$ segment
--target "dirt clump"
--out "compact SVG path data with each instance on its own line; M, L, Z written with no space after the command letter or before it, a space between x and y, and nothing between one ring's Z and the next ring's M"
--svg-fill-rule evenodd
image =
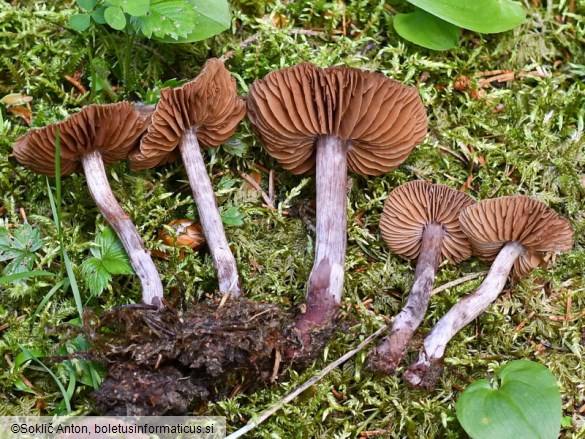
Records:
M144 306L124 306L105 312L100 316L86 315L85 333L92 344L91 356L110 364L108 375L93 396L97 409L100 413L112 415L175 415L192 413L199 402L227 396L236 385L244 380L248 389L263 380L274 379L282 368L281 359L286 351L295 348L296 342L286 335L295 315L283 311L276 305L239 299L222 303L200 304L183 312L167 307L160 311Z

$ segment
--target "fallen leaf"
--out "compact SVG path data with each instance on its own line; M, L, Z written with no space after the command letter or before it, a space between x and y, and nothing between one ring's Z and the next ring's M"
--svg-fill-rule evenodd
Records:
M30 96L29 96L19 93L12 93L3 97L0 101L1 102L8 106L17 105L24 105L32 101L34 99Z

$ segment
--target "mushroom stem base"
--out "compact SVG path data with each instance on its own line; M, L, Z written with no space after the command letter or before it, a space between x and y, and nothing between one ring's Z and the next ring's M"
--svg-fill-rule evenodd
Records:
M494 302L504 288L507 278L515 262L524 253L524 247L516 241L512 241L505 244L492 264L488 274L478 289L457 302L437 323L425 339L422 350L417 360L412 363L404 375L405 380L414 387L429 389L434 388L439 378L444 354L448 342L465 326L476 318Z
M136 228L128 215L122 208L115 197L108 182L102 157L100 151L93 151L82 156L81 160L86 177L88 187L91 195L100 211L117 234L128 255L131 265L141 281L143 302L147 304L162 307L163 289L161 281L154 263L143 242Z
M333 332L333 322L338 313L343 289L347 226L346 192L347 184L347 146L346 142L334 136L323 136L317 139L316 168L317 203L316 214L316 239L314 265L309 277L306 300L302 312L294 324L293 331L301 345L301 350L287 353L295 359L308 359L316 355ZM328 337L317 337L323 341L315 344L312 332L324 332L328 333Z
M204 163L199 143L196 136L196 128L191 128L184 134L179 147L198 211L202 227L213 262L217 272L220 293L224 294L229 293L234 297L239 297L241 293L241 287L236 265L235 259L229 247L222 221L219 213L212 185Z
M435 277L441 258L441 244L445 233L443 227L437 223L429 223L423 230L421 246L415 273L415 280L405 306L399 314L395 317L390 334L376 348L370 352L367 367L370 371L385 374L392 374L401 361L412 339L414 333L420 324L427 310Z

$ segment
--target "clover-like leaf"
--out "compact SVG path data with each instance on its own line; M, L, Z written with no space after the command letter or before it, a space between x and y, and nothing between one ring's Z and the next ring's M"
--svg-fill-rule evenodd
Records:
M87 11L92 11L93 9L96 5L98 1L99 0L76 0L76 3L83 9Z
M441 19L421 9L416 9L413 13L399 14L395 17L393 22L396 32L403 38L418 45L435 50L447 50L456 47L458 42L461 28Z
M78 32L82 32L89 28L91 23L91 18L90 14L86 13L79 13L71 16L69 20L69 26L74 30Z
M120 6L110 6L105 9L104 14L104 18L108 25L117 30L121 30L125 28L126 24L126 18L124 13Z
M494 33L503 32L512 29L525 21L526 17L524 10L520 2L509 0L475 0L471 1L453 0L407 0L412 4L448 22L463 28L482 33Z
M121 6L124 12L125 12L132 16L139 17L147 14L149 10L150 4L150 0L124 0Z
M460 396L456 405L457 418L467 433L475 439L516 439L523 438L546 439L557 439L560 430L562 409L560 392L554 375L543 365L526 360L515 360L502 367L497 376L498 385L485 380L479 380L468 387Z
M105 10L107 9L106 5L98 8L92 12L91 17L96 23L101 24L106 24L106 21L104 16L105 14Z

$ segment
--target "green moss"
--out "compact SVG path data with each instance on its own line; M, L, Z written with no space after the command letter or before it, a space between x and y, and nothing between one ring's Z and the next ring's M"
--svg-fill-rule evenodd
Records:
M253 437L354 437L363 431L380 431L380 437L465 437L455 418L454 405L460 389L510 360L528 357L551 368L562 388L564 414L574 418L574 428L563 430L564 437L578 437L585 421L577 412L585 399L581 336L585 328L583 317L562 321L570 301L574 317L585 307L585 215L584 66L585 10L582 5L570 16L566 4L530 9L527 23L512 32L494 36L463 35L461 48L443 54L413 47L393 34L390 9L378 0L339 2L233 1L234 29L204 43L170 47L143 40L134 46L133 68L138 76L137 88L116 90L119 96L141 95L158 80L189 78L197 72L205 58L235 50L228 64L244 94L252 82L273 70L309 60L323 66L342 64L381 71L419 89L429 116L430 134L397 171L375 178L352 176L348 202L349 233L345 295L341 315L344 326L317 361L304 371L285 370L276 386L261 385L252 392L210 404L208 413L226 416L232 431L269 406L382 325L400 310L413 278L413 264L388 253L379 236L377 226L386 195L399 184L419 177L461 188L477 199L519 193L537 197L571 220L575 231L575 250L557 258L552 271L538 270L525 279L511 282L495 305L453 339L446 353L447 370L435 392L411 391L399 376L382 378L364 372L364 351L256 429ZM313 178L288 175L266 154L245 121L234 136L235 143L207 156L218 197L221 206L237 205L245 220L241 227L227 227L247 294L252 299L292 306L302 300L312 263L313 237L298 217L284 215L284 211L314 197ZM34 127L62 118L89 99L63 77L80 71L82 82L88 90L91 71L86 47L91 47L104 64L103 73L112 85L121 85L118 61L121 41L116 33L77 35L64 29L71 5L54 1L43 7L36 2L19 2L19 6L0 4L0 95L22 91L33 97ZM57 291L35 320L33 313L55 282L40 277L0 288L1 321L9 323L0 340L0 405L2 414L47 413L57 408L63 399L51 377L32 364L14 370L10 364L20 352L18 345L54 353L69 335L45 330L71 321L77 315L71 291ZM166 250L157 239L157 230L174 218L198 218L181 164L133 174L124 162L108 168L114 191L151 249ZM21 224L18 208L24 208L30 223L40 226L45 243L34 268L60 273L59 238L53 221L44 177L35 176L10 157L12 142L29 128L0 106L0 207L6 208L3 224ZM98 225L105 223L91 202L82 174L63 179L63 209L64 245L77 270L85 258ZM210 257L204 252L181 252L176 248L167 260L156 261L169 296L187 304L213 296L217 285ZM101 297L92 297L80 282L83 303L97 311L140 299L140 284L131 276L117 276ZM262 208L260 198L243 194L241 172L252 172L256 166L275 171L275 211ZM480 85L476 72L504 69L530 73L540 67L546 77L522 77L486 88L483 97L475 99L471 89L454 89L457 77L470 76L472 88ZM479 284L479 278L433 296L429 312L415 340L417 347L433 324L461 297ZM438 274L437 286L488 267L474 258L455 267L446 263ZM72 403L77 411L87 412L91 386L79 383ZM15 384L21 372L34 386L34 393L19 391ZM66 382L66 364L46 362ZM262 172L262 188L268 189L268 176Z

